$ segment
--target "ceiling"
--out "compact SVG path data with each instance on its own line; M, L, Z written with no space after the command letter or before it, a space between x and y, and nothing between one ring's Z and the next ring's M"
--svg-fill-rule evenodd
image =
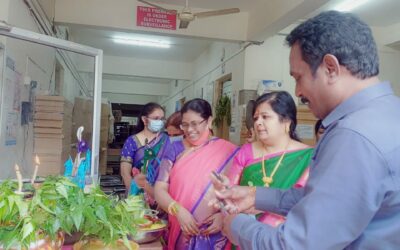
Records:
M212 42L212 40L204 39L170 36L164 36L140 33L129 33L113 30L108 30L92 28L87 26L73 25L69 26L69 31L75 42L102 49L105 55L124 57L132 57L159 60L165 60L191 62L197 58ZM169 41L172 47L168 49L158 48L143 47L121 44L117 44L112 41L113 36L145 37L149 39L160 39Z
M153 83L166 84L170 84L172 80L172 79L163 78L151 77L132 76L130 75L119 75L115 74L103 73L103 78L104 80L123 81L139 82L146 83Z
M372 26L380 27L384 27L392 25L400 22L400 13L399 15L400 7L400 0L380 0L378 1L374 0L370 0L368 4L359 8L353 12L358 15L369 24Z
M103 49L105 55L142 58L157 60L192 62L213 42L213 40L176 36L167 35L159 36L148 33L149 35L135 33L135 35L146 36L150 36L154 38L161 38L169 40L174 45L169 49L158 49L117 44L113 43L111 37L115 35L132 35L133 33L126 33L115 30L107 30L78 25L69 25L70 33L76 42ZM380 27L389 26L393 24L400 23L400 16L398 12L400 9L400 0L370 0L369 2L353 11L354 13L358 15L370 25ZM196 8L213 9L217 9L237 7L244 11L251 11L251 7L265 0L193 0L189 0L189 6ZM165 4L170 5L185 6L185 0L147 0L161 5ZM341 0L331 0L330 2L310 15L311 16L321 11L330 9ZM313 2L309 0L303 0L307 1Z
M384 27L392 25L400 22L400 17L399 13L400 7L400 0L369 0L368 2L361 6L353 10L352 13L354 13L371 26L378 27ZM343 0L332 0L324 6L310 15L314 15L321 11L332 9L336 5Z
M242 11L249 11L251 7L252 6L257 2L259 1L255 0L224 0L188 0L188 4L190 8L191 7L206 9L212 9L212 10L228 8L238 8ZM150 0L150 2L153 2L161 5L164 4L181 6L185 6L185 0ZM181 9L176 9L179 10Z

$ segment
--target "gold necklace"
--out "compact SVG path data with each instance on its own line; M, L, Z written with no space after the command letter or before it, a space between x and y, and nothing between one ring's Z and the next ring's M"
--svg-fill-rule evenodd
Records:
M285 150L279 159L277 163L274 167L272 171L270 176L267 176L266 174L265 161L265 156L263 153L262 160L262 168L263 176L262 181L264 182L264 186L267 187L269 187L273 182L274 181L273 178L279 167L280 166L283 159L287 151L287 149L289 145L289 142L288 144L285 149Z

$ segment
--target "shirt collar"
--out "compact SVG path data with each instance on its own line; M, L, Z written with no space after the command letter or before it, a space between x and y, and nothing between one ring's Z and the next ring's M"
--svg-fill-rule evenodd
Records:
M385 81L374 85L360 91L349 98L340 104L332 111L329 114L322 122L323 127L326 128L331 124L336 121L349 114L359 109L367 104L372 100L379 97L387 95L394 95L393 91L389 82Z

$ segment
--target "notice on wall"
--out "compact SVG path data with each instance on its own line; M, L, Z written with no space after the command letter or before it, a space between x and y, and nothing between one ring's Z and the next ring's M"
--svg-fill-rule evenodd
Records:
M11 146L16 145L17 136L18 118L18 113L14 112L10 112L7 114L6 121L6 125L5 144L7 146Z
M4 105L6 105L7 110L19 112L21 107L21 90L22 78L21 74L16 71L15 68L15 64L13 60L9 57L8 56L6 61L5 76L5 86L4 90L5 96L4 94L5 100Z
M15 67L15 63L13 59L7 56L6 60L4 89L3 90L4 101L3 104L4 106L2 111L4 112L5 116L5 145L8 146L16 145L17 137L17 132L19 117L21 106L21 92L22 78L21 74L16 71Z
M137 6L137 21L136 25L144 27L161 29L176 30L176 13L171 13L157 8L141 6Z

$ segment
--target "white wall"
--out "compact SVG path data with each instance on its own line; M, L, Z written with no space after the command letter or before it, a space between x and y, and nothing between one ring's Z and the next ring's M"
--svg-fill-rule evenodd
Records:
M143 82L121 81L103 79L103 85L102 92L125 94L137 94L161 96L167 96L169 93L169 88L168 84L158 83Z
M243 51L238 54L226 63L224 67L219 67L206 76L197 81L195 85L195 92L198 94L203 87L203 93L206 93L210 83L230 73L232 74L232 92L233 96L231 102L232 106L231 107L232 118L231 129L229 136L230 141L237 144L240 144L240 132L241 118L238 107L238 96L239 90L243 89L244 85L244 66L245 52ZM204 73L209 71L211 67L213 67L221 62L221 57L225 50L225 54L224 58L226 59L240 51L242 47L238 44L217 42L212 44L209 50L204 53L195 61L194 66L197 70L194 75L194 79L198 79L204 75ZM211 96L206 96L206 99L210 100ZM215 103L212 104L215 108Z
M9 2L11 0L1 0L0 3L0 20L8 20L8 16Z
M400 62L400 51L398 51L391 49L387 47L380 47L379 49L380 65L380 72L379 76L380 80L385 81L390 81L394 90L396 94L396 95L400 96L400 72L399 68Z
M213 82L218 79L228 74L232 73L232 90L235 94L236 98L239 90L243 88L244 70L244 52L240 53L224 64L224 72L222 72L222 66L216 68L221 62L221 57L225 54L224 58L226 59L233 55L241 49L240 45L236 43L219 42L215 42L196 59L193 63L194 72L191 81L179 81L176 87L174 81L170 83L170 95L166 98L161 98L159 102L167 108L167 115L171 114L175 109L176 102L185 97L186 101L198 97L202 97L211 102L213 98L210 94L213 94ZM238 115L236 120L234 121L232 125L236 131L230 135L230 139L232 142L239 143L240 139L240 118ZM232 107L232 111L237 110L237 101L235 101L236 106ZM204 96L200 96L202 92Z
M296 101L295 92L295 83L289 73L289 58L290 48L284 43L285 36L276 35L266 40L263 45L250 47L246 50L245 69L244 77L245 81L244 86L245 89L257 89L257 86L261 80L274 80L281 81L283 84L281 90L285 90L292 94ZM380 60L380 71L379 78L382 80L387 80L391 82L397 95L400 95L400 73L398 65L400 65L400 52L383 45L378 45L378 52ZM379 36L377 40L379 41Z
M54 81L55 77L54 73L56 58L56 52L54 48L47 47L27 42L9 38L3 38L2 40L6 48L6 56L10 56L15 62L15 69L20 75L20 85L21 93L19 102L25 101L29 101L29 97L30 85L24 85L25 79L28 84L30 80L37 81L38 85L32 94L46 94L51 93L54 89ZM0 106L1 119L0 128L0 158L2 162L0 174L0 179L9 178L15 178L14 164L19 163L23 178L29 178L32 172L33 154L33 128L32 123L20 127L21 116L20 111L16 111L18 124L16 128L17 134L16 145L5 146L5 136L7 120L7 114L12 112L11 105L5 102L5 97L13 96L12 92L4 88L4 77L0 81L3 90ZM41 33L23 0L14 0L10 1L0 0L0 19L5 20L13 26L39 33ZM72 101L79 91L75 85L77 83L64 64L65 70L63 92ZM40 0L46 9L54 9L54 0Z
M373 34L378 45L378 49L380 62L380 72L379 76L380 80L385 81L390 81L396 94L400 97L400 72L399 68L400 62L400 51L391 48L387 46L393 43L400 41L400 23L384 28L379 27L372 27Z
M8 38L5 39L6 55L11 57L15 62L16 70L21 76L21 83L19 86L21 90L20 101L28 101L29 95L29 87L23 85L23 81L24 77L30 77L30 79L37 81L39 85L37 89L39 90L48 88L53 68L53 63L55 54L54 49L36 45L23 41ZM17 163L21 166L21 171L24 177L28 177L31 173L32 161L33 141L32 124L20 126L20 111L16 111L18 124L16 129L17 131L17 140L16 145L5 146L6 136L5 138L7 119L7 114L12 111L11 103L5 103L5 95L9 96L13 93L5 93L8 91L4 87L4 77L1 81L3 92L1 102L1 113L2 113L0 137L0 159L2 159L2 171L0 171L0 179L15 177L14 164ZM22 0L14 0L7 2L2 1L0 4L1 8L0 15L9 23L15 26L37 32L39 32L28 10Z
M397 23L387 27L372 27L372 30L374 34L377 43L381 45L387 45L400 41L400 23Z
M192 64L184 62L165 61L157 60L149 60L133 58L123 57L108 56L104 56L103 69L103 73L106 73L120 75L128 75L135 76L152 77L174 79L191 79L192 73Z
M142 105L143 105L149 102L158 102L158 100L157 96L151 95L142 95L128 94L108 93L102 93L102 97L107 99L112 103L137 104Z
M156 60L148 60L135 58L111 56L105 55L103 62L103 73L108 74L126 76L133 76L157 78L176 79L184 79L178 81L183 82L192 78L193 63ZM144 104L148 102L162 100L158 98L172 95L176 91L167 84L142 82L132 81L134 80L126 81L103 79L102 96L109 98L111 102L138 104ZM89 62L82 62L79 69L89 71L92 67ZM139 97L139 95L144 95L143 97Z
M62 93L62 97L63 95L69 102L74 103L75 98L76 96L80 96L80 89L76 80L71 73L67 67L64 63L61 63L64 68L65 71L64 76L64 81Z
M256 89L261 80L274 80L282 82L282 90L285 90L294 95L294 83L289 74L289 54L290 50L284 43L285 36L274 36L264 41L263 45L249 47L246 51L245 62L244 85L244 89Z
M178 101L182 98L185 97L187 101L188 100L192 99L195 97L193 89L192 82L187 80L174 80L170 82L169 87L169 92L170 94L166 97L161 97L158 99L158 103L159 103L166 108L166 115L167 117L172 114L175 110L176 106L176 101Z

